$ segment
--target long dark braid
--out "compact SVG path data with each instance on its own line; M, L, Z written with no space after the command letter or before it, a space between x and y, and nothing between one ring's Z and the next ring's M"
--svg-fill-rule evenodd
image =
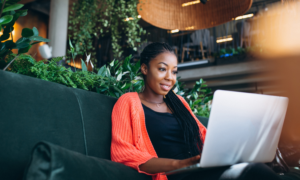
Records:
M197 155L201 153L203 145L202 136L196 121L195 120L188 110L177 96L173 91L169 91L164 100L169 108L171 110L182 129L184 134L184 139L188 146L192 155ZM162 53L167 52L174 53L174 51L168 44L164 43L160 43L156 42L158 43L152 43L145 47L142 53L141 54L141 61L140 65L145 64L149 67L149 62L157 56Z
M185 141L188 145L192 155L197 155L201 153L202 151L203 144L202 139L202 135L199 131L199 128L195 120L188 110L184 105L180 99L178 97L173 91L169 91L164 100L169 108L171 110L178 122L182 128L184 133L184 139Z

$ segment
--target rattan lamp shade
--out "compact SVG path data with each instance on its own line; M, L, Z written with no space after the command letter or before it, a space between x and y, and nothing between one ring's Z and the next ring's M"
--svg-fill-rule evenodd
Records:
M139 15L147 22L157 27L164 29L194 30L201 29L209 28L218 25L222 24L229 21L238 16L245 14L252 5L252 0L210 0L205 4L199 3L183 7L182 8L182 4L196 0L141 0L137 8Z

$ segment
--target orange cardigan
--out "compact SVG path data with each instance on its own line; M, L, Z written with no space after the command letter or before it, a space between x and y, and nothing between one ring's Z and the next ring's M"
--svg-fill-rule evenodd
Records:
M151 175L153 180L167 180L167 176L160 173L155 174L151 174L144 172L139 169L139 165L144 163L153 158L157 158L157 155L151 142L146 129L144 111L141 102L139 98L138 93L134 92L130 92L125 94L120 97L114 106L112 113L112 131L111 154L111 160L117 162L118 162L135 169L139 172L144 174ZM196 117L192 112L188 104L182 96L178 96L185 106L190 112L195 119L197 123L202 134L203 140L205 139L206 132L206 128L198 121Z

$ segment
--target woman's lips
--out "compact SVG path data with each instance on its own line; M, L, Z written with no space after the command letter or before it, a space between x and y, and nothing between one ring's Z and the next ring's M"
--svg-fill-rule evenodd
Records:
M160 83L161 88L166 91L169 91L171 88L172 87L167 85L161 84Z

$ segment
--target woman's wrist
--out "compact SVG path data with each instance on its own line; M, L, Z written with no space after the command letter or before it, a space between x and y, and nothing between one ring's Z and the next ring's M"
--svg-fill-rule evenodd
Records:
M175 169L173 170L181 168L182 164L182 160L176 160L174 159L172 163L172 169Z

